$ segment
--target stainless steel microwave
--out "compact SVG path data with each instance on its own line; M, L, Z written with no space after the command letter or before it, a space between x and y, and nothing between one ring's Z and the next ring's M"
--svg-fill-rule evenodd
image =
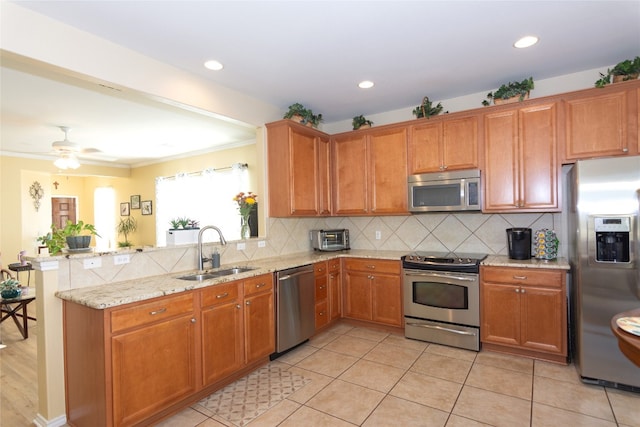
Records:
M349 240L349 229L342 229L324 230L310 230L310 237L313 249L319 251L337 251L350 249Z
M481 211L480 169L431 173L408 176L408 204L410 212L451 211Z

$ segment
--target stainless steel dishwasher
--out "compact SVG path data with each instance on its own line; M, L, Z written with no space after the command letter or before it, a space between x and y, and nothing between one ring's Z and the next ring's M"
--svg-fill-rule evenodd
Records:
M315 329L314 284L314 272L312 264L276 272L276 352L271 355L271 361L285 352L309 339L313 334Z

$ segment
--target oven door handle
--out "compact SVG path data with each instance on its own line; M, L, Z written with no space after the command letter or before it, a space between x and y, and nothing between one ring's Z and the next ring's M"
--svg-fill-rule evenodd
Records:
M412 326L431 329L435 329L462 335L476 336L476 332L471 332L458 330L444 327L435 325L431 325L419 323L407 323L407 325Z
M412 273L407 273L407 276L414 276L435 277L442 278L453 279L461 281L468 281L472 282L477 280L477 276L475 277L467 277L461 276L447 275L429 272L430 273L422 273L410 272Z

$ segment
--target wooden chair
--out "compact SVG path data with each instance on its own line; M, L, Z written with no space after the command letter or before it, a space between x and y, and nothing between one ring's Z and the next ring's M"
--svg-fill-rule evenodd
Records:
M10 271L3 268L1 269L0 270L0 281L3 281L8 279L12 279L14 278Z

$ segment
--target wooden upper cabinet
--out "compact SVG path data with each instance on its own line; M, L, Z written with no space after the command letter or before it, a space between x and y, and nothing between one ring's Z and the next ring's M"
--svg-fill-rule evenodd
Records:
M349 134L333 138L333 208L335 214L348 215L360 215L368 213L368 192L367 148L367 138L365 134Z
M506 109L485 115L484 120L485 139L484 196L484 211L491 212L516 211L520 212L537 211L556 211L560 208L558 197L558 181L559 165L557 159L557 110L556 103L547 103L516 109Z
M622 90L590 96L565 101L566 129L566 136L565 159L570 161L579 159L605 156L626 155L629 150L629 142L627 138L627 122L628 118L627 97L627 91Z
M339 215L404 214L408 213L407 204L407 128L403 126L366 132L341 134L333 138L333 213Z
M479 120L477 115L451 119L446 117L436 122L418 124L410 127L409 132L408 152L409 160L409 174L417 174L450 170L472 169L478 167L478 124Z
M266 124L268 135L267 148L269 183L269 202L270 216L276 217L328 215L330 211L330 198L329 147L330 139L328 135L314 129L301 125L289 120L284 120L277 122Z

